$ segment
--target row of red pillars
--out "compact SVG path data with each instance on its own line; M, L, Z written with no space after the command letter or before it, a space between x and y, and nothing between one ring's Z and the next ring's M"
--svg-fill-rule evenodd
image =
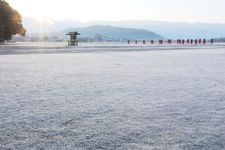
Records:
M179 44L206 44L207 40L206 42L206 39L194 39L196 40L191 39L183 40L185 39L180 40L182 39L177 39L176 43ZM169 39L166 41L165 42L167 42L168 44L172 44L173 42L173 40ZM164 40L159 40L159 42L158 40L159 44L163 44L163 42L164 44ZM213 44L214 42L214 40L212 39L210 39L210 43ZM150 43L153 44L154 44L154 40L150 40ZM143 40L142 43L145 44L146 44L146 40ZM138 40L135 40L135 44L138 44ZM132 43L130 42L132 41L128 40L128 44Z
M185 40L177 39L177 44L186 44L184 43L189 44L206 44L206 39L198 39L192 40L194 39L189 39ZM211 38L210 43L213 44L213 39L212 40Z

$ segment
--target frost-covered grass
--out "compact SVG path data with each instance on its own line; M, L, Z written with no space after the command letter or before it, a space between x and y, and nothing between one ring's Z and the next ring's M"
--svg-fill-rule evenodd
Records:
M81 53L57 54L4 55L0 55L0 149L116 149L214 149L225 149L225 49L208 49L196 50L149 51L121 52Z

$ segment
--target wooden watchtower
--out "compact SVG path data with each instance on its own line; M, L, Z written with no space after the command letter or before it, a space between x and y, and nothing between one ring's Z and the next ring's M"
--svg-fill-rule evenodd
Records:
M68 41L68 46L78 46L78 44L77 35L81 35L77 32L70 32L65 35L71 36L70 37L70 39Z

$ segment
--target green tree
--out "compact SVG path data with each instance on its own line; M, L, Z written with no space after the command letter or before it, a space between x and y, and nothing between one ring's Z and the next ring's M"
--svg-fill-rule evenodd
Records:
M12 37L12 35L20 34L20 35L24 36L26 32L26 31L21 22L21 18L22 18L18 11L14 9L4 0L0 0L0 42L2 42L6 40L10 40Z

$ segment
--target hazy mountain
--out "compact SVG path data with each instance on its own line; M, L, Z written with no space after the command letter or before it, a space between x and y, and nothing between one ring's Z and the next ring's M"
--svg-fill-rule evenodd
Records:
M215 38L214 41L217 42L225 42L225 38Z
M209 23L196 23L178 22L174 22L152 21L147 20L143 21L109 21L107 22L103 21L99 21L83 23L81 22L69 20L46 20L42 22L40 22L31 18L24 18L23 22L28 31L28 34L33 33L37 33L42 34L48 32L52 32L61 31L68 28L82 28L98 24L99 25L108 25L129 28L143 29L151 31L159 34L166 38L175 38L173 39L180 38L215 38L224 37L225 35L225 24Z
M84 28L73 28L62 31L65 33L71 31L78 31L81 35L81 37L85 37L94 38L97 36L102 36L103 38L114 39L158 39L163 37L153 32L147 30L139 29L123 28L110 26L96 25L94 26L92 26Z
M116 22L111 24L119 26L124 27L122 26L129 27L137 27L137 26L141 28L153 31L165 37L166 38L175 38L173 39L180 38L205 38L224 37L225 35L225 24L213 23L197 23L177 22L168 22L150 21L124 21L120 22Z
M95 26L91 26L83 28L71 28L58 32L54 32L50 33L42 34L42 36L55 36L61 38L65 38L66 33L70 32L71 31L78 31L81 35L78 37L85 38L93 38L97 39L97 38L101 39L112 40L133 39L141 39L139 40L146 39L159 39L163 37L151 31L141 29L123 28L110 26L96 25ZM35 36L34 34L33 36Z

